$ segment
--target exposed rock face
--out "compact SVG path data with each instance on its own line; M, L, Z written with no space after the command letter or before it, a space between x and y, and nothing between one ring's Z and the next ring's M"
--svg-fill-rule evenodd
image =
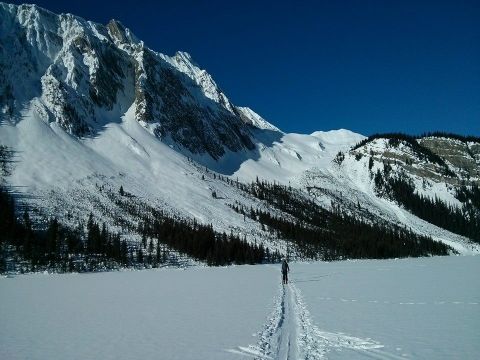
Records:
M474 183L480 183L480 142L463 140L446 136L428 136L408 141L380 136L355 148L349 152L358 159L364 156L371 157L374 161L381 162L385 164L396 165L394 169L417 177L436 182L444 182L451 185L456 185Z
M187 53L180 52L171 58L148 48L118 21L112 20L106 26L90 22L70 14L57 15L34 5L14 5L0 3L0 117L14 122L22 110L34 99L40 100L49 115L49 121L55 121L72 135L81 136L92 134L101 126L113 119L120 122L120 117L133 103L136 119L151 130L159 137L171 140L194 154L208 153L216 160L227 150L235 151L254 148L250 135L250 127L254 124L243 116L218 87L208 73L198 67Z
M471 141L465 141L444 137L426 137L419 140L422 145L428 148L433 152L443 158L451 167L456 169L461 178L474 179L480 179L480 143Z
M136 54L135 73L135 94L136 114L137 120L149 123L159 123L155 128L155 133L160 137L170 136L172 140L194 153L208 152L213 158L220 158L224 153L224 147L236 151L246 148L250 149L254 146L249 137L249 132L248 128L241 118L228 109L230 102L224 102L222 97L217 98L218 102L205 95L200 85L187 75L183 73L175 67L165 57L153 52L147 48L140 48Z

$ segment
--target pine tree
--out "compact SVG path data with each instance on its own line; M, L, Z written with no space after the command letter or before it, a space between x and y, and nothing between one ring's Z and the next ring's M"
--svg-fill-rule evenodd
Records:
M24 211L23 218L24 231L23 236L23 248L24 252L27 257L30 257L32 254L34 243L35 236L34 232L32 228L32 223L28 212L26 208ZM13 210L13 216L14 214L14 208ZM14 230L15 233L15 227L13 230ZM16 222L15 220L14 223Z
M56 256L59 238L59 224L57 218L55 218L50 221L49 226L47 230L46 237L46 248L45 250L49 259L51 261L55 260Z

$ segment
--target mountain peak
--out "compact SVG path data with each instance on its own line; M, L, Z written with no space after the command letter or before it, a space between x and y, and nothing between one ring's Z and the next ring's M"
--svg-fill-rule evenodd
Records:
M182 72L192 79L202 90L205 96L219 104L231 113L235 115L234 106L218 86L209 73L205 70L200 68L193 60L189 53L182 51L178 51L172 59L172 63Z
M251 124L251 125L260 129L276 131L276 132L280 132L282 131L275 126L270 123L258 114L248 107L238 107L237 105L236 109L239 111L240 115L245 122Z
M120 44L127 44L138 43L139 41L128 28L123 25L120 21L115 19L111 19L106 26L109 34L112 39L113 39L115 43Z
M208 73L193 61L190 53L179 51L173 58L151 50L135 37L132 32L119 21L114 19L103 25L85 20L70 14L58 15L34 5L13 5L3 4L0 8L0 48L7 50L0 54L0 108L5 117L10 120L21 119L21 113L31 106L33 100L43 110L45 121L58 123L65 131L77 136L91 136L109 122L119 122L122 115L134 104L135 118L161 140L174 143L192 154L208 154L217 160L227 151L236 151L254 148L249 128L240 116L233 105ZM14 55L16 62L10 61Z
M191 54L185 51L177 51L175 54L175 58L179 59L184 59L194 65L197 66L197 65L193 60Z

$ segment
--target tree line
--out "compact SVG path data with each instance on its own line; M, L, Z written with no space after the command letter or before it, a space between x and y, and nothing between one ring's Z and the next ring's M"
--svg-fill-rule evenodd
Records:
M85 226L81 223L75 230L63 225L56 218L52 218L45 224L35 227L30 217L28 210L24 210L22 216L17 218L17 206L13 197L4 187L0 187L0 272L11 270L16 270L28 272L46 269L54 271L66 272L77 271L94 271L115 268L122 266L128 266L131 262L128 256L128 248L126 240L121 240L120 235L109 231L104 223L101 227L96 221L91 213ZM15 264L9 264L14 261L17 269L8 269Z
M140 242L128 242L117 233L110 231L105 223L101 224L90 214L86 222L81 222L73 229L61 224L56 217L51 219L45 224L35 227L26 209L20 217L16 216L18 211L14 198L4 187L0 187L0 272L11 271L26 272L48 270L60 272L83 271L99 271L124 267L159 267L167 260L167 249L171 249L212 266L236 264L251 264L280 261L280 256L277 251L272 252L261 244L252 244L236 235L216 232L211 225L200 224L194 220L172 217L162 212L156 212L154 217L145 217L138 227L138 233L143 237Z
M455 196L458 200L464 204L464 206L476 212L480 212L480 190L479 185L473 184L469 186L462 185L455 191Z
M480 137L471 135L467 135L465 136L447 132L435 131L433 132L429 132L423 133L420 137L420 138L429 137L433 137L446 138L458 140L464 142L475 142L480 143Z
M447 255L452 249L444 244L433 240L429 237L419 235L406 228L398 226L368 222L344 211L340 211L340 206L333 204L331 211L323 208L300 192L286 186L257 180L248 186L248 191L257 198L267 201L271 205L285 213L281 215L275 215L268 211L253 208L247 209L243 206L236 204L230 206L236 211L260 223L263 229L294 244L300 255L307 258L328 260L352 258L386 258L416 256Z
M415 187L412 181L402 175L395 177L382 174L379 169L374 177L374 183L377 192L382 192L393 200L397 202L410 212L422 219L428 222L455 233L469 238L480 243L480 214L478 204L479 204L480 194L478 187L474 186L468 188L464 186L457 190L457 198L466 204L461 208L447 204L438 197L432 198L415 192Z
M154 238L172 248L197 260L205 262L209 265L217 266L235 264L252 264L268 262L278 262L280 259L278 252L271 252L261 244L249 243L244 237L243 239L231 232L230 234L216 232L211 224L201 224L194 220L166 216L164 212L160 211L155 211L152 218L145 218L138 227L143 238Z

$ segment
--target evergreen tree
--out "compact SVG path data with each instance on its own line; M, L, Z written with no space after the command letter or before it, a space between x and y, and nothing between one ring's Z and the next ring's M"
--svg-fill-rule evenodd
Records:
M57 257L58 244L59 240L59 224L57 219L53 218L50 222L46 234L46 249L47 257L50 261L54 261Z

